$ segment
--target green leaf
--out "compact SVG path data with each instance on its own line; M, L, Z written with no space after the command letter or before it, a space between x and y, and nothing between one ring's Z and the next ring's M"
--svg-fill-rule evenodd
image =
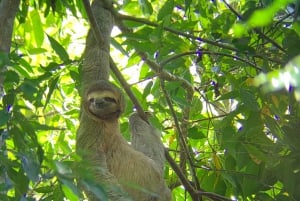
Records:
M266 161L267 159L267 158L266 154L263 153L257 146L257 145L248 144L244 144L244 146L247 150L253 160Z
M17 65L21 67L20 68L24 69L24 71L26 71L28 73L34 73L33 68L33 66L26 60L22 58L18 58L18 59L17 63L21 65ZM31 76L26 77L29 78L31 78Z
M44 32L42 23L40 17L39 12L37 10L33 10L35 11L30 12L30 17L32 25L32 29L34 37L37 47L41 47L43 43L44 39Z
M255 111L258 111L259 110L259 106L254 95L254 94L247 90L241 89L240 92L240 96L242 101L248 109Z
M0 69L1 69L6 65L9 63L9 58L7 53L0 51Z
M222 100L235 99L239 96L239 92L234 90L235 91L231 91L227 93L221 95L216 101Z
M52 37L47 34L47 36L50 42L51 46L56 53L60 58L62 61L67 62L69 60L69 56L67 52L62 45L58 42Z
M28 178L27 178L21 168L19 171L14 170L13 168L9 168L7 172L9 177L13 182L15 187L15 192L17 197L23 197L24 193L25 195L28 189L29 182Z
M49 90L47 95L46 100L44 107L45 109L46 107L49 102L52 95L54 91L57 86L58 80L59 80L59 76L58 76L55 78L50 80L49 83Z
M50 186L45 186L43 187L39 187L34 189L36 192L41 193L48 193L53 192L53 188Z
M116 39L112 38L111 39L111 44L124 55L129 56L128 53L123 47Z
M5 72L5 81L4 79L5 84L10 83L18 84L20 80L20 78L18 74L14 71L8 70L10 71Z
M143 98L146 98L150 93L151 89L153 85L153 83L151 80L150 83L149 81L144 89L143 94Z
M67 180L62 180L65 185L62 185L62 189L64 193L64 194L66 197L67 198L71 201L77 201L79 200L77 195L79 195L79 193L78 189L75 184L74 184L71 182Z
M284 135L284 134L281 129L279 125L278 126L278 122L274 121L276 120L268 116L265 116L265 123L268 128L269 130L270 128L271 133L275 136L280 139L283 139Z
M21 153L20 157L22 162L22 166L24 171L29 179L35 182L37 182L39 180L40 166L37 160L35 160L35 153L29 152L27 154L23 154Z
M243 176L240 178L241 182L241 185L243 193L244 196L248 196L258 191L261 186L260 182L255 176L258 175L259 171L259 166L251 162L247 164L245 174L247 174L254 175L251 177Z
M262 9L264 10L259 10L255 11L248 21L248 24L252 27L260 27L265 26L272 22L273 18L275 14L273 10L271 9Z
M8 121L10 117L10 115L7 111L3 110L0 110L0 127L4 126Z
M33 82L29 80L25 80L19 88L22 93L24 98L32 102L36 101L35 100L35 96L38 91L37 87L34 82Z
M159 21L163 20L164 17L168 15L172 14L172 13L174 6L174 0L169 0L165 2L165 3L159 11L157 16L157 20Z
M143 64L140 69L139 79L141 80L146 79L150 76L154 75L153 74L153 71L150 71L148 66L145 64Z
M43 48L31 48L33 49L29 49L28 52L30 55L35 55L42 54L47 52L47 49Z
M95 184L93 181L89 180L85 180L81 181L84 187L95 194L97 198L104 201L109 199L108 198L107 195L105 191L102 187L102 186Z
M247 22L251 27L262 27L267 25L271 23L274 19L275 14L281 9L285 7L289 2L292 2L292 0L275 0L271 5L266 8L254 11L254 12Z
M192 139L201 139L206 138L205 134L197 127L191 127L193 128L189 128L188 131L188 137Z
M140 6L144 15L146 16L150 16L153 12L153 9L151 3L147 0L138 0Z
M71 175L72 173L72 169L71 171L70 167L66 166L68 165L62 162L56 161L54 161L56 170L60 175L65 175L63 176Z

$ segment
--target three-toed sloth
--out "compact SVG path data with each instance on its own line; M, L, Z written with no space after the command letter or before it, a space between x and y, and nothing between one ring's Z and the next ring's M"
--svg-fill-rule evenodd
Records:
M104 186L110 200L115 201L115 200L152 201L171 201L171 193L167 186L163 177L164 155L164 148L157 130L149 124L140 118L138 114L133 114L129 119L130 126L132 134L132 145L129 145L127 141L123 138L120 132L118 118L124 110L125 104L124 98L122 92L117 87L105 80L100 80L91 85L87 90L82 99L82 106L81 123L77 135L77 151L82 154L83 158L87 160L92 164L88 170L95 176L95 180ZM87 195L90 201L100 200L91 192L87 191Z

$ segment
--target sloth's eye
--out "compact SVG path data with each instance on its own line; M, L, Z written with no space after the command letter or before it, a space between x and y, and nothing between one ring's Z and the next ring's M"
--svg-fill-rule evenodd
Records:
M116 103L116 100L112 98L108 97L107 97L103 98L103 99L108 102L112 102Z

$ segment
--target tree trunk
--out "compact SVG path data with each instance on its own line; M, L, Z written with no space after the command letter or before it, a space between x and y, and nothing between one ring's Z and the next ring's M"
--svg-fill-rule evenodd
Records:
M7 55L7 57L10 52L11 45L14 20L19 7L20 1L21 0L4 0L0 1L0 28L1 26L0 35L0 54ZM5 150L5 141L6 135L5 137L4 132L0 134L0 150ZM4 95L3 87L3 83L4 79L3 76L0 76L0 96ZM0 183L6 183L7 176L5 172L3 172L0 176ZM6 70L6 66L0 66L0 70L4 71ZM0 194L6 194L6 192L0 192ZM6 151L2 152L1 153L6 155ZM3 168L1 167L0 167L1 170Z
M109 66L110 58L109 54L110 46L110 36L114 20L108 7L112 6L112 2L109 0L94 0L91 6L92 12L102 36L102 41L97 41L94 31L92 30L98 27L91 27L88 33L85 50L83 58L81 89L81 97L84 98L84 94L86 94L86 90L96 81L101 80L108 80L109 76ZM108 170L105 155L98 152L93 156L86 159L92 161L96 164L90 164L93 166L88 170L93 173L97 183L100 181L102 182L110 200L121 201L127 201L131 200L125 194L118 183L114 175L111 174ZM95 132L90 130L95 127L99 127L99 125L93 125L92 121L86 120L89 118L82 110L80 120L80 125L77 134L77 143L76 148L79 153L81 148L92 143L96 139L82 139L80 133L91 133ZM92 193L87 190L86 194L90 201L96 201L101 200ZM87 137L85 134L83 138ZM90 150L90 147L86 148Z
M94 32L90 28L87 38L82 69L82 93L89 85L97 80L101 79L108 80L109 76L109 60L110 40L110 36L113 25L113 17L110 12L106 7L112 5L111 2L99 0L95 0L91 5L93 13L101 33L102 33L103 41L97 41L94 35Z

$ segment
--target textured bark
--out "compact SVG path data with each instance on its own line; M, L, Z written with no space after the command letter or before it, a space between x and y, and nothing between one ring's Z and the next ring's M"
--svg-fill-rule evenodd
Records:
M12 36L14 21L17 12L19 7L20 1L21 0L3 0L1 1L0 2L0 28L1 26L0 33L0 52L7 54L11 53L10 52ZM0 150L4 148L2 147L5 146L5 136L1 135L0 136ZM0 96L4 95L3 94L3 80L4 80L2 76L0 76ZM4 183L6 178L5 177L5 172L3 177L0 176L0 183ZM7 67L3 66L5 67L0 70L5 72L6 68ZM6 194L6 192L0 192L1 195L1 193ZM1 153L6 154L6 151Z
M0 2L0 25L1 29L0 34L0 51L7 53L11 52L10 51L12 34L13 30L14 20L19 7L20 1L21 0L3 0L1 1Z
M108 80L109 76L109 61L110 39L111 32L113 25L113 17L108 9L105 8L113 4L107 1L95 0L92 4L92 10L99 28L102 34L102 41L97 41L92 30L91 29L88 33L86 44L86 48L84 53L84 57L82 71L82 88L84 92L87 87L92 83L97 80L103 79L104 80Z
M11 53L10 52L12 37L13 28L14 22L15 17L19 7L20 1L21 0L4 0L0 1L0 28L1 26L0 33L0 52L7 54ZM3 93L3 78L1 75L0 80L0 95L4 94ZM0 70L5 71L5 67Z

